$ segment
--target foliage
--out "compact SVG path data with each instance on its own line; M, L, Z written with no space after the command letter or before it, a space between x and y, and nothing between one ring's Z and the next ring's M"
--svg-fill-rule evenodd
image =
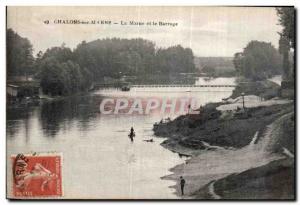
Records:
M282 65L283 63L283 78L284 80L289 79L293 79L294 72L293 68L291 73L291 67L292 67L289 59L290 49L291 48L295 48L295 31L294 16L295 11L293 7L279 7L275 10L277 10L277 14L279 17L279 22L280 24L283 28L281 32L279 33L280 37L279 42L279 50L280 52L283 56Z
M283 29L281 33L280 31L280 35L284 38L287 38L289 42L290 47L295 47L295 15L295 9L292 7L279 7L275 10L277 10L277 14L279 17L279 21L280 25L282 25Z
M8 30L9 57L9 63L8 70L11 75L28 73L29 59L33 59L30 65L33 73L37 79L40 79L40 84L44 92L51 95L69 95L81 91L88 90L91 86L93 82L103 82L106 77L119 79L123 76L135 76L136 78L145 80L149 76L161 76L164 81L168 81L174 76L178 76L182 73L186 73L195 72L194 58L192 50L179 45L163 49L156 49L153 42L139 38L135 39L128 39L110 38L88 42L82 41L73 51L63 44L59 47L54 47L47 49L44 53L40 51L37 55L35 60L32 56L32 47L28 39L22 38L11 30Z
M279 53L271 43L269 43L258 41L250 41L242 53L235 53L233 62L238 73L243 76L255 80L262 80L277 74L280 74L282 59L281 55Z
M119 77L122 75L131 75L142 76L159 74L161 73L167 75L184 72L195 72L195 67L193 61L193 55L192 50L187 48L185 49L180 46L176 46L165 49L161 49L155 50L155 44L150 41L138 38L139 39L125 39L113 38L111 39L107 39L97 40L87 43L84 41L80 44L77 47L74 51L74 55L76 60L81 67L85 67L93 74L97 81L104 76L109 77Z
M39 76L40 78L40 84L45 94L56 95L67 95L75 93L81 91L85 90L90 85L88 77L90 77L89 73L85 69L81 69L79 65L71 60L66 58L66 61L60 61L60 57L59 53L67 53L69 49L65 48L54 48L47 51L44 56L40 62L41 71ZM50 52L53 56L49 56Z
M166 49L159 49L156 54L156 65L157 66L153 67L152 72L165 74L169 75L172 74L187 73L191 73L195 72L194 58L192 50L188 48L184 48L179 45L171 47L170 47Z
M33 67L34 59L32 53L33 51L32 46L29 40L20 36L15 32L11 29L7 29L7 49L6 47L7 54L7 75L10 76L26 76L34 73Z

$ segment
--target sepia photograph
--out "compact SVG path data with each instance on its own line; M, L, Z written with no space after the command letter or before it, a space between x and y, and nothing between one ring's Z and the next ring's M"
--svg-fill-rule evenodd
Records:
M6 6L6 198L12 200L182 200L296 200L295 144L296 76L296 15L294 6Z

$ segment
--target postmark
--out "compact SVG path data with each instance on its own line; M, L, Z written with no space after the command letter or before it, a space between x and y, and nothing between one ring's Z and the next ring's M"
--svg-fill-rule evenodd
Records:
M62 197L62 171L61 173L62 165L62 158L61 154L51 153L39 154L33 153L35 154L18 154L11 157L12 163L13 181L12 186L13 197L18 198L31 198L54 197Z

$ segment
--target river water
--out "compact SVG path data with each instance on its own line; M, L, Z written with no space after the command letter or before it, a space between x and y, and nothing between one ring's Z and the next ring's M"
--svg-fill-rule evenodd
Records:
M181 114L168 110L158 112L140 113L138 111L128 114L129 108L136 99L140 99L143 103L149 99L159 99L159 104L164 100L174 99L178 103L181 98L196 99L197 106L212 102L217 102L224 98L229 97L233 88L229 87L223 88L196 88L190 89L186 88L134 88L127 92L113 89L99 90L92 93L42 103L37 106L29 106L23 105L7 108L7 175L8 179L7 188L9 196L11 188L12 167L9 158L12 154L36 152L57 152L63 154L62 174L64 198L75 198L134 199L168 199L177 198L173 188L168 188L176 183L173 181L160 179L170 173L169 169L184 162L186 158L181 158L176 154L160 146L163 139L155 137L152 130L154 123L169 117L172 119ZM123 112L105 114L101 113L99 108L104 99L111 99L115 100L120 98L124 101L128 100L128 109L124 107ZM234 84L234 78L218 78L207 81L201 78L195 84L217 84L230 85ZM134 142L130 142L128 135L130 127L134 127L136 134ZM144 142L152 138L155 142ZM185 106L185 112L189 112L187 106Z

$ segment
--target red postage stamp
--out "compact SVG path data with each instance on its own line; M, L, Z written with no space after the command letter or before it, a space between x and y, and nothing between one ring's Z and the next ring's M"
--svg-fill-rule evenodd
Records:
M16 156L12 156L13 182L13 196L17 198L51 197L58 197L62 196L62 183L61 164L62 160L61 155L56 154L42 155L33 154L31 155L19 154Z

